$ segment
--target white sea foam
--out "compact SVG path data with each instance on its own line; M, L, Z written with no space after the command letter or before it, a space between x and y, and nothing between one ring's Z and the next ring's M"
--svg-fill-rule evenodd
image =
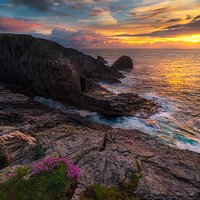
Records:
M97 114L98 113L88 111L86 110L79 110L73 107L66 106L63 104L59 102L55 101L51 99L47 99L42 97L40 97L37 96L33 99L37 102L41 103L50 107L54 109L56 109L60 110L65 113L71 113L76 114L74 113L81 115L82 117L93 116Z
M180 141L177 140L173 143L175 144L170 146L174 146L175 145L178 149L187 150L193 151L199 153L200 153L200 143L192 144L180 142Z

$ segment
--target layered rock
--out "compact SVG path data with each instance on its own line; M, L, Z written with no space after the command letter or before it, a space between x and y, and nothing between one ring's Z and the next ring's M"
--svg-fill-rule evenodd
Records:
M28 158L30 156L34 156L36 147L36 139L21 132L16 130L17 131L12 131L12 128L8 133L6 129L1 127L0 130L1 134L0 135L0 144L1 142L0 151L0 159L1 161L0 168L4 167L10 163L13 163L18 160L24 159L24 157Z
M38 139L41 143L41 147L46 147L45 157L50 155L52 156L59 155L63 157L67 156L72 159L81 169L82 176L81 178L80 189L82 190L87 186L94 184L101 184L109 187L118 186L118 184L127 179L132 174L140 174L140 179L138 183L138 188L135 193L142 199L178 199L182 200L197 199L200 197L200 190L199 186L200 180L200 174L197 163L200 163L200 156L197 154L185 151L178 150L167 146L162 145L154 139L147 135L139 131L123 131L119 129L115 130L102 131L101 129L95 131L91 129L79 126L62 125L38 134Z
M200 197L200 172L199 167L200 159L200 155L192 152L175 149L160 143L149 135L143 133L135 130L127 131L119 129L115 129L90 123L77 116L62 113L32 101L27 97L0 87L0 98L1 96L0 108L1 114L6 112L7 116L19 113L19 117L8 117L1 120L0 133L0 142L1 140L0 155L1 167L10 164L9 170L12 165L21 164L30 164L50 156L56 156L67 157L73 160L81 169L81 181L76 194L78 198L80 192L86 187L92 184L101 184L110 187L115 187L131 175L139 173L140 177L137 187L136 194L142 199L150 200L155 199L198 200ZM9 177L3 175L7 168L6 168L0 172L0 182L5 180ZM9 94L12 98L8 103L6 100Z
M128 56L122 56L115 62L114 63L111 67L111 69L116 70L122 71L127 70L133 69L133 64L132 59Z
M97 92L87 93L85 96L86 101L82 100L82 103L86 103L85 104L86 109L88 104L89 104L88 109L102 113L109 116L139 116L143 118L147 118L158 111L159 105L157 102L143 98L136 94L128 93L113 94L108 92L104 92L104 93L96 91Z

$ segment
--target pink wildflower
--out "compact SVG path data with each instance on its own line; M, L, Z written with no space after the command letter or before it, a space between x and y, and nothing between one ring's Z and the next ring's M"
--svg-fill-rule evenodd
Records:
M38 163L33 166L33 174L39 174L43 172L50 172L54 170L60 164L65 164L67 172L66 170L66 173L67 177L70 179L77 178L75 179L80 180L80 169L76 166L69 160L65 158L56 158L50 157Z

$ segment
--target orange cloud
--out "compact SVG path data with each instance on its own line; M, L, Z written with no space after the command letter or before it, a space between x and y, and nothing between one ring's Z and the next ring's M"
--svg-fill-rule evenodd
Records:
M45 24L25 20L9 18L10 17L0 17L0 31L3 32L36 32L40 30L44 30L44 32L49 27Z

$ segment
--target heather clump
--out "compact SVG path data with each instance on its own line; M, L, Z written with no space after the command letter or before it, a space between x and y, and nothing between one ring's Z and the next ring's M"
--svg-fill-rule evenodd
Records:
M80 178L80 169L76 166L69 160L66 158L56 158L50 157L38 163L33 166L33 171L32 171L35 175L39 174L43 172L51 172L61 164L65 166L67 170L66 169L66 174L69 179L77 178L75 179L79 180Z
M74 193L80 179L80 171L78 167L74 165L71 161L65 158L48 158L37 163L30 167L21 167L17 169L15 174L11 176L8 180L0 184L0 200L64 200L71 199Z

